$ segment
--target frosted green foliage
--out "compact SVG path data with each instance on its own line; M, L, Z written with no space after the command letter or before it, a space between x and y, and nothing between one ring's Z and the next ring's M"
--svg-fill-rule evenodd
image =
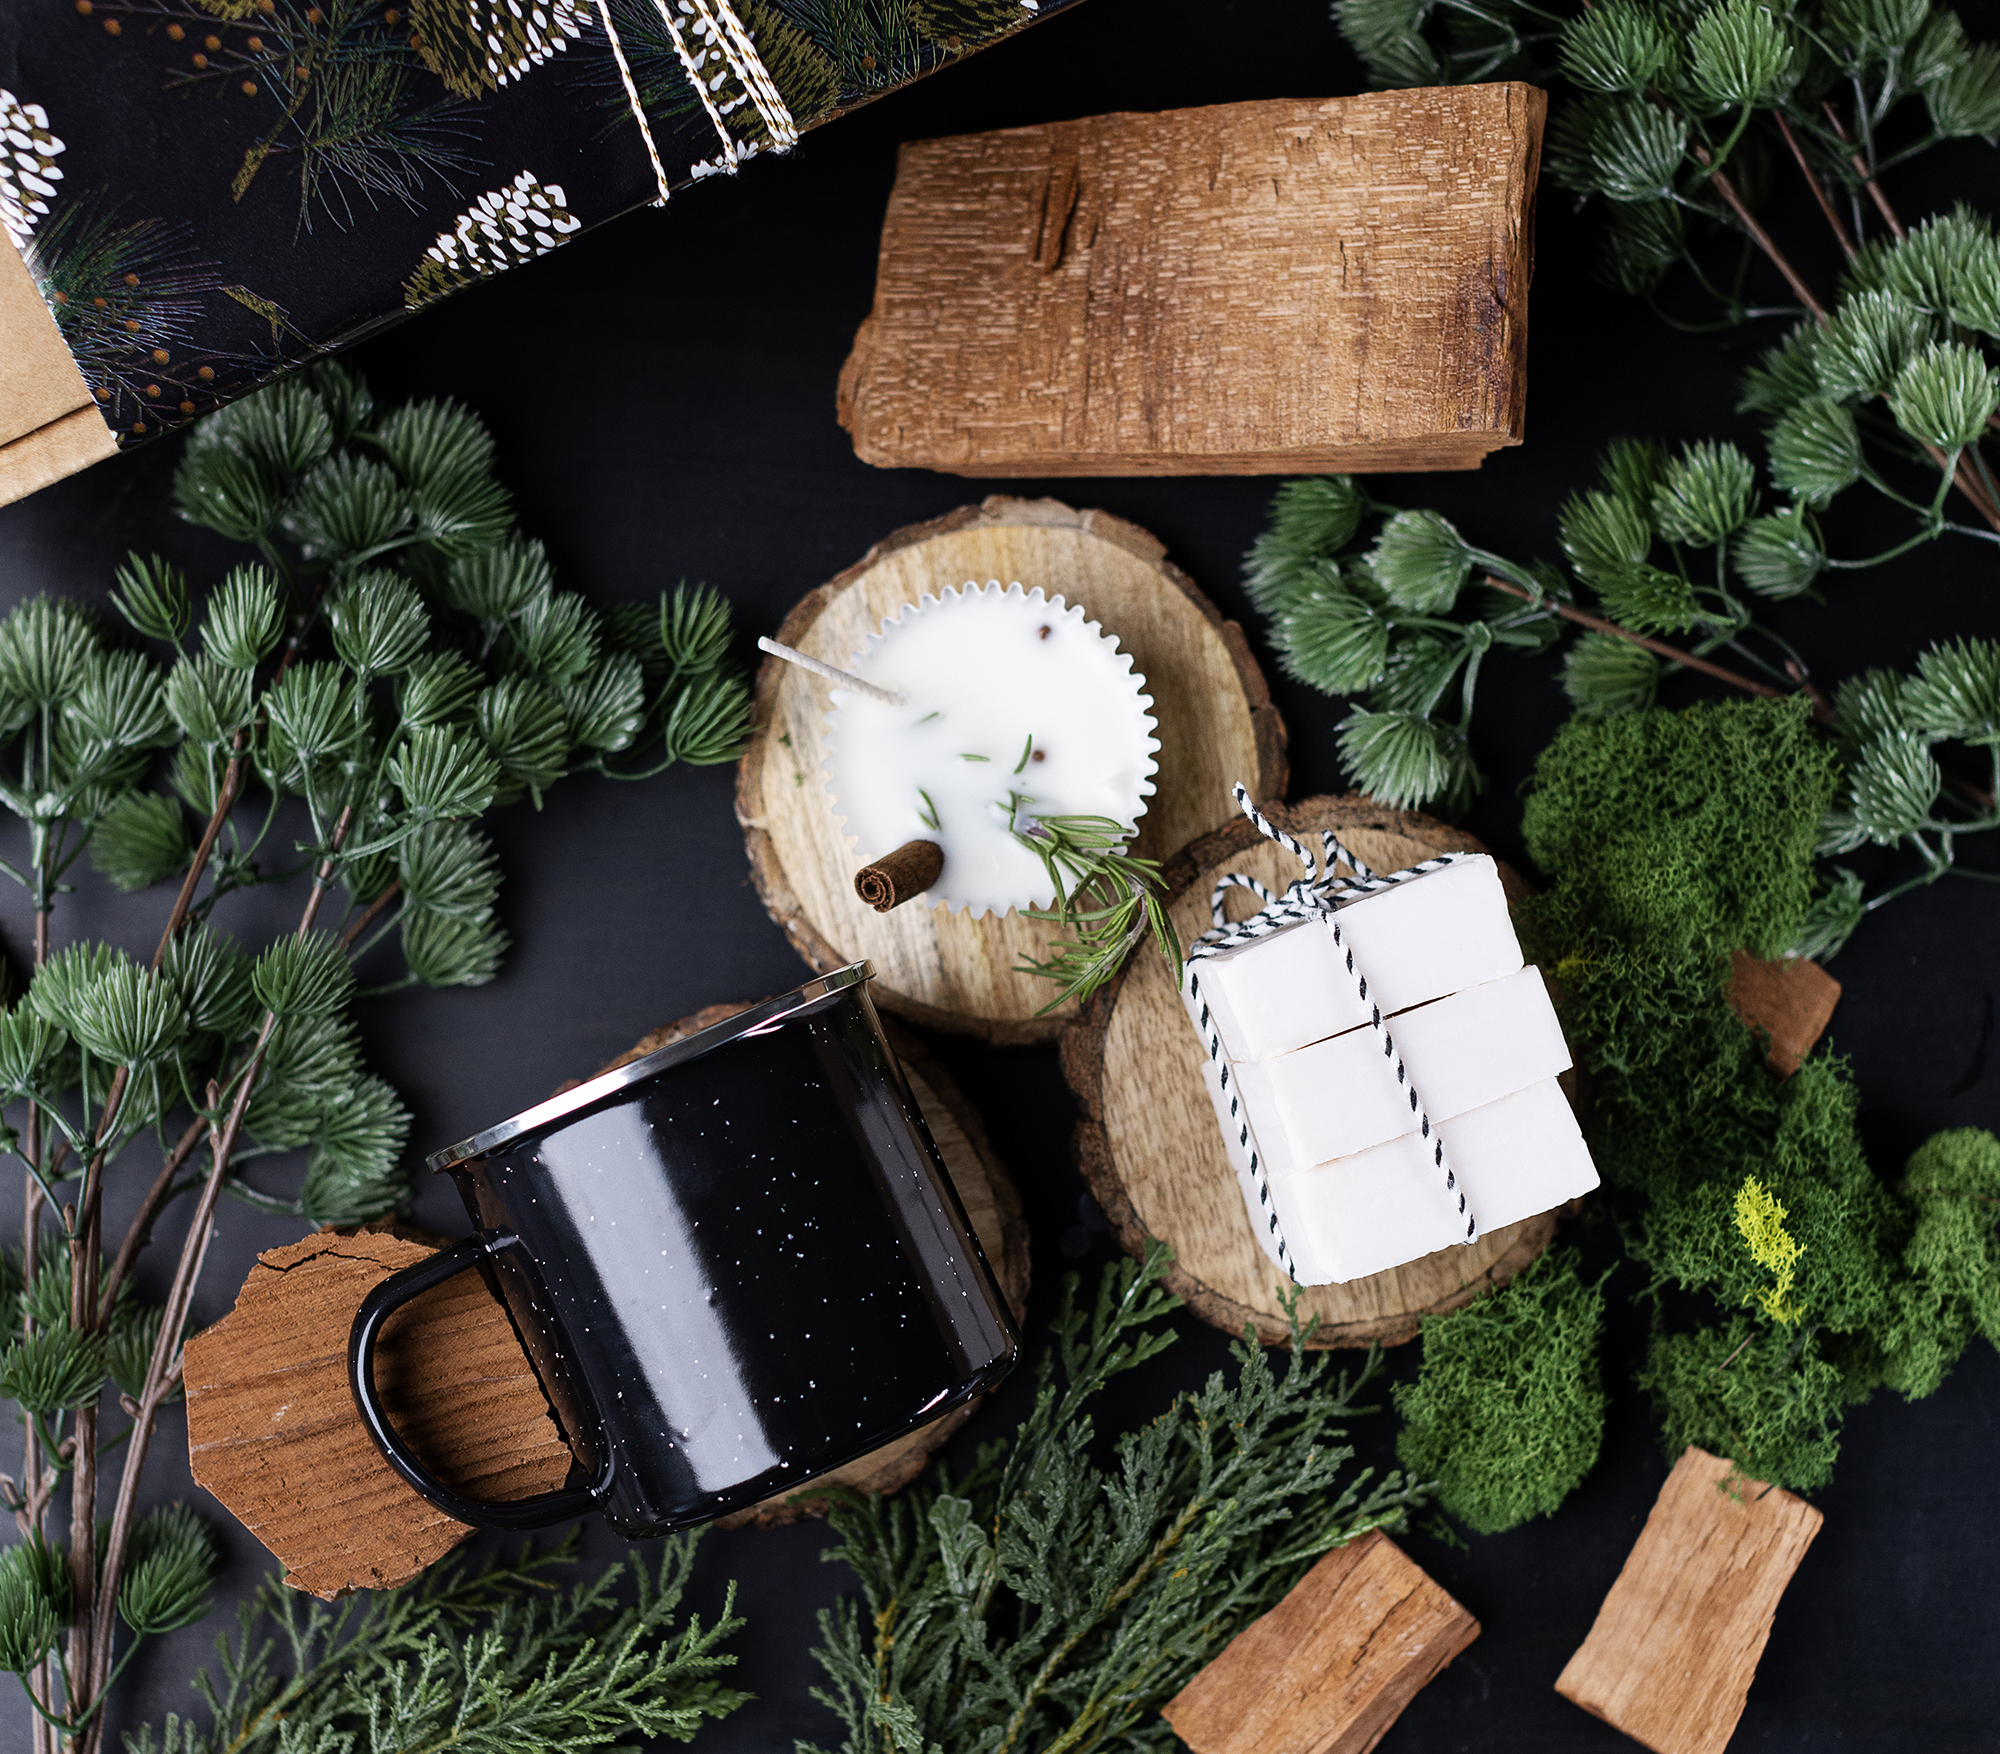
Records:
M1414 1476L1437 1480L1440 1505L1480 1534L1493 1534L1554 1511L1589 1472L1599 1454L1605 1410L1598 1360L1603 1318L1603 1293L1580 1278L1575 1250L1550 1251L1502 1289L1455 1313L1423 1318L1421 1369L1414 1383L1396 1386L1393 1397L1406 1422L1398 1440L1398 1458Z

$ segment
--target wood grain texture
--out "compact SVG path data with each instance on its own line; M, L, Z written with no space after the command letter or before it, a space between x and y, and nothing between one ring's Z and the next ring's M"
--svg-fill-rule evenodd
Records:
M433 1242L385 1230L325 1231L259 1256L230 1313L187 1343L184 1366L191 1473L287 1567L287 1584L323 1599L405 1583L474 1532L415 1493L382 1457L357 1416L347 1378L348 1333L361 1301L383 1278L434 1253ZM508 1318L478 1274L467 1273L435 1288L388 1318L378 1352L377 1379L397 1428L444 1479L475 1496L516 1500L563 1485L571 1459Z
M1385 1536L1376 1530L1326 1554L1278 1605L1243 1631L1164 1708L1163 1714L1194 1754L1364 1754L1376 1745L1417 1692L1480 1634L1479 1623Z
M1736 1475L1733 1464L1690 1445L1676 1464L1586 1639L1556 1681L1558 1692L1660 1754L1722 1754L1741 1716L1782 1595L1823 1521L1822 1513L1791 1494Z
M1024 1318L1030 1281L1029 1231L1015 1184L993 1150L983 1122L949 1075L914 1035L885 1019L885 1028L984 1252L1018 1324ZM768 1499L719 1520L718 1527L774 1527L825 1514L831 1505L824 1489L837 1486L874 1494L895 1492L917 1477L929 1459L978 1409L977 1398L923 1427L818 1479L808 1491ZM658 1050L747 1008L743 1002L714 1005L676 1024L654 1031L600 1072Z
M845 665L884 617L930 593L974 579L1024 583L1083 606L1135 658L1158 722L1158 789L1140 823L1139 854L1162 860L1230 814L1229 787L1240 778L1263 796L1281 796L1286 782L1285 731L1239 625L1224 619L1150 535L1125 521L1053 502L996 498L899 531L794 608L775 638L834 665ZM1054 991L1045 980L1014 972L1022 956L1045 957L1053 929L1013 914L993 918L912 903L880 915L853 893L859 859L833 818L820 765L829 686L794 666L767 658L758 674L754 717L761 728L739 766L737 804L754 880L767 908L807 963L822 973L865 956L875 967L877 1004L910 1020L1011 1045L1052 1039L1074 1008L1037 1018Z
M1287 1343L1290 1329L1278 1300L1282 1277L1255 1239L1201 1079L1202 1048L1162 958L1141 952L1064 1034L1063 1072L1086 1112L1074 1135L1079 1167L1127 1250L1139 1255L1153 1236L1170 1243L1177 1255L1167 1283L1200 1317L1232 1333L1251 1325L1266 1344ZM1300 1318L1320 1317L1314 1346L1394 1345L1416 1336L1422 1315L1457 1308L1531 1264L1554 1234L1555 1216L1543 1214L1375 1276L1302 1290ZM1295 835L1309 836L1328 826L1377 871L1396 870L1446 850L1485 850L1475 838L1416 813L1391 810L1361 796L1315 798L1265 813ZM1240 819L1192 844L1169 866L1170 915L1183 946L1208 927L1210 889L1222 872L1247 872L1280 892L1303 873L1296 859ZM1527 893L1519 876L1503 864L1500 877L1511 901ZM1256 904L1240 890L1232 917L1244 917Z
M882 236L874 303L839 379L837 411L864 462L986 476L1198 474L1467 468L1522 437L1533 207L1546 94L1520 83L1244 103L1150 114L1129 113L903 145Z
M1841 994L1841 984L1817 963L1800 957L1768 961L1738 950L1732 954L1732 975L1726 998L1746 1023L1769 1037L1768 1060L1781 1077L1791 1077L1814 1047L1830 1021Z

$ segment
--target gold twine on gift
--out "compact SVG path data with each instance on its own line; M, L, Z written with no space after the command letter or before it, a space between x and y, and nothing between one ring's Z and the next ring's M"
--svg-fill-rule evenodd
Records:
M796 124L757 50L753 37L727 0L682 0L684 8L700 21L762 121L774 152L787 153L798 139ZM669 0L652 1L674 44L676 54L720 140L722 169L734 176L744 155L731 133ZM640 130L658 190L655 205L665 205L670 197L670 183L624 49L611 16L609 0L597 0L597 9L618 68L632 114Z

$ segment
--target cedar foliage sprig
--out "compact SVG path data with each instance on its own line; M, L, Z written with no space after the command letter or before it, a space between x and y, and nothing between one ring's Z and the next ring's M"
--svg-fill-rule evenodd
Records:
M1037 817L1025 814L1029 801L1016 795L1008 801L1015 839L1036 854L1056 895L1052 909L1023 908L1024 917L1061 926L1070 936L1054 941L1047 961L1024 957L1016 971L1055 981L1063 990L1036 1013L1044 1016L1070 998L1087 999L1113 977L1142 938L1150 934L1179 981L1179 947L1162 900L1166 887L1158 864L1129 852L1130 832L1112 819L1088 815Z
M383 1750L451 1746L471 1754L555 1754L610 1746L629 1735L689 1742L703 1723L727 1716L750 1697L717 1679L737 1659L719 1646L746 1623L733 1613L733 1587L713 1625L678 1615L700 1536L669 1536L653 1569L641 1554L632 1563L636 1600L620 1602L621 1562L562 1590L549 1572L576 1563L575 1534L545 1553L526 1543L512 1558L495 1556L477 1569L449 1559L406 1588L331 1605L304 1597L273 1576L239 1610L237 1636L218 1640L221 1682L204 1670L194 1681L207 1709L208 1726L169 1713L157 1738L150 1724L123 1739L128 1754L264 1754L268 1750L349 1748L360 1738Z
M201 593L169 562L132 556L112 600L146 651L61 599L31 600L0 623L0 807L22 822L26 851L0 870L27 889L35 912L34 979L0 1018L0 1099L14 1106L0 1143L28 1178L17 1297L0 1284L0 1391L21 1408L25 1450L20 1480L0 1476L0 1498L27 1538L0 1559L0 1663L18 1673L40 1715L39 1748L59 1729L81 1754L98 1748L108 1690L141 1639L202 1611L210 1561L190 1529L138 1519L134 1504L160 1408L179 1393L181 1342L222 1193L318 1223L354 1224L403 1205L407 1108L360 1058L357 969L394 944L403 969L375 987L475 985L493 978L508 944L495 916L498 865L476 819L582 769L632 778L670 763L729 760L747 728L747 689L728 663L729 609L714 593L681 589L610 619L556 586L541 546L518 534L485 427L465 409L437 402L378 411L360 379L327 365L212 416L190 437L174 487L183 514L256 552ZM178 881L152 961L89 941L54 947L51 920L83 856L121 890ZM235 893L306 878L296 931L258 949L237 945L216 922ZM176 1200L197 1195L164 1301L133 1296L133 1267ZM123 1242L104 1258L103 1192L154 1141ZM251 1180L250 1161L306 1148L307 1159L282 1192ZM125 1446L107 1529L97 1494L99 1459ZM108 1383L128 1424L100 1443ZM49 1537L56 1497L68 1487L68 1544ZM657 757L637 773L611 764L657 738ZM322 920L344 889L345 917Z
M821 1614L816 1658L831 1683L814 1694L842 1721L842 1754L959 1754L1172 1746L1158 1709L1244 1625L1286 1593L1316 1556L1371 1529L1401 1530L1430 1491L1397 1475L1346 1474L1354 1451L1341 1440L1379 1361L1373 1356L1355 1378L1332 1374L1326 1352L1310 1352L1291 1299L1292 1347L1280 1369L1252 1336L1234 1344L1234 1380L1220 1372L1118 1441L1112 1466L1096 1462L1089 1405L1111 1379L1157 1355L1174 1337L1159 1325L1178 1302L1158 1289L1172 1255L1154 1241L1143 1264L1126 1260L1106 1269L1092 1304L1080 1307L1071 1274L1028 1417L1011 1437L985 1445L963 1480L941 1469L894 1498L846 1499L831 1515L838 1542L825 1555L855 1572L862 1598Z

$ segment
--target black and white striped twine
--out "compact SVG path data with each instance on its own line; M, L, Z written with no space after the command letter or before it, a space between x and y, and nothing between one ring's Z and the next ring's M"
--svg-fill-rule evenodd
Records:
M1211 895L1212 928L1188 946L1186 988L1199 1007L1199 1022L1239 1135L1280 1264L1297 1283L1297 1272L1271 1200L1267 1173L1255 1148L1209 1006L1201 994L1196 962L1313 919L1325 919L1382 1045L1384 1057L1393 1060L1398 1084L1406 1091L1411 1112L1466 1226L1461 1242L1471 1244L1478 1236L1477 1220L1446 1157L1443 1139L1423 1106L1379 1006L1369 998L1369 985L1341 931L1336 910L1340 905L1455 863L1467 855L1451 852L1387 875L1376 875L1330 831L1322 831L1320 857L1262 813L1239 782L1232 790L1238 807L1261 834L1284 847L1305 865L1307 874L1278 896L1256 879L1236 872L1220 876ZM1241 923L1226 920L1225 899L1230 888L1247 889L1265 905ZM1335 864L1345 861L1353 876L1336 879Z

